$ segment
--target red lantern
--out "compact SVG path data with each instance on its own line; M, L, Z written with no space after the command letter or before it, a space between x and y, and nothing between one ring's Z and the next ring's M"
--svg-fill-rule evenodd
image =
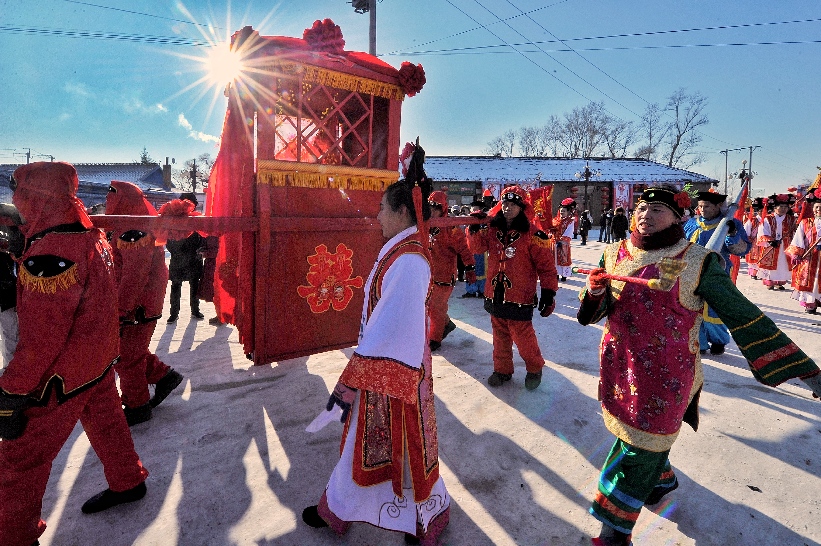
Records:
M578 186L574 186L569 189L569 196L575 199L577 196L579 191L579 187Z
M601 187L601 203L603 208L606 209L610 207L610 187Z

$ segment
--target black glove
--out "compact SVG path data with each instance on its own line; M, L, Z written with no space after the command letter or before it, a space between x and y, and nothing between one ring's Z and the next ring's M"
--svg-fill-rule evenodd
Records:
M27 421L24 411L28 406L28 399L23 396L8 395L4 393L0 392L0 439L7 440L13 440L18 438L23 434Z
M338 381L326 405L326 411L332 411L334 404L338 405L343 411L339 421L345 423L356 395L357 389L349 387Z
M731 221L728 223L728 227L727 236L731 237L735 236L737 230L736 227L735 222Z
M538 309L541 316L546 317L550 315L553 311L555 307L555 296L556 292L552 290L545 288L541 288L541 297L538 303Z
M770 241L770 246L774 248L777 248L781 246L781 241L779 240L774 240Z

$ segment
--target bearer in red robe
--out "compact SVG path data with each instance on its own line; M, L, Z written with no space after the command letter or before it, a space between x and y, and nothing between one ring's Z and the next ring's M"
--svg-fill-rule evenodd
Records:
M464 231L457 226L443 228L431 227L429 233L431 260L432 288L428 305L429 327L429 344L432 351L439 348L443 339L451 332L456 329L456 325L448 317L448 301L456 281L457 256L460 256L465 266L465 277L468 284L476 283L475 257L468 247ZM433 191L428 198L432 218L447 216L447 197L444 191Z
M53 462L79 420L96 454L100 458L109 488L84 503L82 511L89 514L144 497L146 490L144 482L148 474L137 456L115 384L113 366L119 358L119 332L116 285L112 253L103 231L94 228L76 194L78 179L73 165L56 162L38 162L19 167L12 176L13 201L24 221L20 228L27 240L20 264L18 286L19 341L14 356L0 379L0 544L6 546L32 546L47 526L40 518L41 504Z
M149 420L152 416L152 408L157 406L182 382L183 376L165 364L148 349L158 320L162 313L168 279L164 248L156 245L154 236L146 231L134 230L114 230L111 235L116 275L118 282L120 329L120 348L121 358L115 369L119 377L125 416L130 426ZM156 209L145 198L140 188L130 182L112 181L106 201L106 214L119 215L157 215ZM148 384L156 385L154 397L150 397Z

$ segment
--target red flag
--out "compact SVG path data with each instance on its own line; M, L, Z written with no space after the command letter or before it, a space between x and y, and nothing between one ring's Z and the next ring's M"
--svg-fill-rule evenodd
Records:
M538 228L544 231L549 230L552 225L552 200L553 186L549 185L534 189L529 191L530 197L534 210L534 220Z

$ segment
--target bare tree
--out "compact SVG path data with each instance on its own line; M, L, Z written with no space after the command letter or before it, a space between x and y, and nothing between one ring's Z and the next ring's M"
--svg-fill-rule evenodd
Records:
M553 157L559 157L562 146L562 135L563 129L561 120L556 115L551 115L548 121L543 128L542 131L545 141L545 149L550 152Z
M665 154L668 166L673 167L688 168L703 161L703 155L694 151L703 138L697 128L710 123L704 111L707 104L707 99L697 91L689 95L684 88L679 88L668 99L665 111L672 115L674 119L668 124L669 128L667 142L670 148Z
M173 171L172 176L174 186L183 191L196 191L197 187L201 189L207 187L210 173L214 162L209 153L204 153L196 158L186 161L181 169Z
M521 152L521 156L526 157L538 157L543 156L546 148L546 144L544 136L544 129L537 127L521 127L518 133L518 141Z
M604 124L607 117L604 110L603 103L596 103L592 102L581 108L577 107L570 112L564 114L564 122L562 128L561 143L568 157L590 157L596 154L597 150L603 142Z
M490 155L504 157L512 157L516 140L516 133L512 130L508 130L502 135L495 138L488 143L488 147L485 154Z
M659 145L670 128L662 122L663 111L658 103L652 103L647 105L639 123L639 132L644 140L643 144L635 153L635 157L642 158L649 160L656 160Z
M627 149L635 143L636 137L636 128L632 122L617 119L607 115L603 124L603 141L611 158L623 158L627 156Z

